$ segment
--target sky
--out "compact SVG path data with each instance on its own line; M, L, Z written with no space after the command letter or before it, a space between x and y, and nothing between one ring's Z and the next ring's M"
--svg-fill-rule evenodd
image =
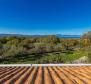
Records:
M83 34L83 33L91 30L91 0L0 0L0 34L4 33L5 34L26 34L30 35L41 34L66 34L79 35Z

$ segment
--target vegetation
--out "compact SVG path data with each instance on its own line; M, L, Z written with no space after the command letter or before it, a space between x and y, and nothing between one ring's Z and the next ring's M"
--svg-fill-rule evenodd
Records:
M59 38L54 35L43 36L39 37L18 37L14 36L0 37L0 63L71 63L75 60L81 58L79 57L87 56L89 58L88 63L90 63L91 61L91 31L90 31L86 33L81 36L81 38L75 39L68 38L64 39L65 38Z

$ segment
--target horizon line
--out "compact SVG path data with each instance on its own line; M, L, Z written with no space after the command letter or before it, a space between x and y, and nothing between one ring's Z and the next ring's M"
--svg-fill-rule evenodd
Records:
M50 34L28 34L16 33L0 33L1 36L1 34L5 35L3 34L8 35L6 34L11 35L77 35L81 36L83 34L64 34L60 33Z

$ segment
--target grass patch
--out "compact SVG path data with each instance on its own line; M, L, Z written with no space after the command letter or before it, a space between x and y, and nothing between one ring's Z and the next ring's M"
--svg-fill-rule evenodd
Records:
M65 58L64 59L65 63L71 63L71 62L80 58L84 56L87 56L88 53L84 51L77 51L73 52L73 54L66 54Z

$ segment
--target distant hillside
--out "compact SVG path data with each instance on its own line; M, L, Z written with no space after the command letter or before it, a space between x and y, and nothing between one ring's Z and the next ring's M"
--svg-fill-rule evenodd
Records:
M0 37L12 36L23 37L29 36L31 35L27 35L17 34L0 34Z
M49 35L28 35L16 34L0 34L0 37L12 36L23 37L30 37L28 36L36 37L47 36ZM56 34L57 37L62 38L80 38L80 35L66 35Z

